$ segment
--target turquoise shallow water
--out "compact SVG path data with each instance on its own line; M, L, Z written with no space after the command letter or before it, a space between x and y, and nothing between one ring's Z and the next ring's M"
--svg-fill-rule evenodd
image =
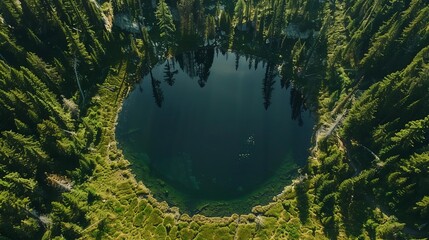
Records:
M295 171L297 166L302 166L307 159L313 123L309 113L303 110L301 94L292 88L282 88L275 65L250 58L233 53L223 53L216 49L203 49L198 51L185 53L154 67L151 74L146 75L125 100L117 128L117 137L126 157L133 164L136 175L148 185L156 196L182 208L192 210L198 201L230 201L252 195L258 188L270 186L262 195L267 199L279 193L286 184L284 177ZM270 188L273 182L277 187ZM276 175L278 179L272 179Z

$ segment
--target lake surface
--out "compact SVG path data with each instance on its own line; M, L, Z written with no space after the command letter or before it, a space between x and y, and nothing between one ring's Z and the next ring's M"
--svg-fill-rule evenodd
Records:
M302 94L292 87L286 88L277 73L277 66L248 56L244 57L232 52L223 52L214 48L204 48L196 51L184 53L154 67L151 73L145 76L124 101L116 132L117 138L126 158L132 163L133 170L138 180L142 180L159 200L164 200L186 212L194 213L201 212L207 215L227 214L231 212L249 211L252 206L266 202L279 193L296 173L297 168L305 164L308 154L313 125L313 121L309 113L304 111Z

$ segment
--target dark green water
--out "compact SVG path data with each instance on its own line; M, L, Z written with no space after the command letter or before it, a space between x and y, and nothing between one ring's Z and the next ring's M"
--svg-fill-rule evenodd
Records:
M297 167L305 164L308 154L313 123L309 113L303 111L303 100L300 93L292 88L282 88L276 65L240 56L234 53L224 53L211 48L182 54L173 59L154 67L151 74L146 75L125 100L117 128L117 138L126 158L132 162L135 175L148 186L157 198L179 207L186 212L194 213L202 210L208 215L226 214L234 212L247 211L254 205L268 202L273 196L278 194L296 173Z

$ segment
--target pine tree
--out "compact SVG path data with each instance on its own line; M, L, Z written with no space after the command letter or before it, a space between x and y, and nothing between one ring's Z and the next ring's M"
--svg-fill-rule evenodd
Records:
M235 25L241 25L243 23L243 19L245 11L246 5L244 0L238 0L235 6L234 11L234 17Z
M176 29L171 12L169 8L165 2L165 0L160 0L157 7L156 14L155 12L158 22L158 26L160 30L160 36L164 43L167 47L171 45L174 41L173 40Z

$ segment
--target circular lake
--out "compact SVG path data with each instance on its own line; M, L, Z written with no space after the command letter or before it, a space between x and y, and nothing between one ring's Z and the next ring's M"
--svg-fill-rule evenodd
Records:
M210 216L249 212L254 205L267 203L290 183L290 179L297 175L297 168L306 163L313 125L313 121L309 113L304 111L304 100L301 93L288 84L281 82L276 65L262 60L229 52L224 52L215 48L203 48L196 51L184 53L154 67L151 72L142 79L124 101L116 131L116 136L125 156L130 162L138 180L142 180L158 200L164 200L188 213L200 213Z

